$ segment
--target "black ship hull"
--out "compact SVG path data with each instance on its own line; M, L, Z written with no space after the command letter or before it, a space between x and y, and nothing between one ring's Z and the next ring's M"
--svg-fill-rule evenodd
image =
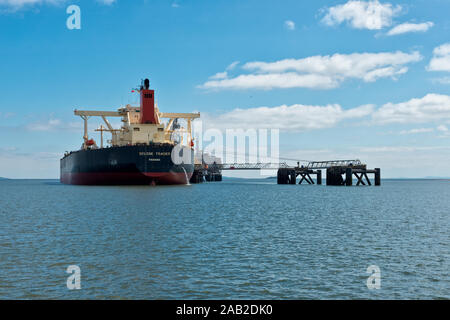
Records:
M171 156L174 146L170 144L149 144L151 145L112 147L108 148L92 149L76 151L66 155L60 162L60 181L65 184L88 185L138 185L161 184L165 185L176 184L188 184L194 170L194 158L193 151L186 147L182 147L181 156L185 151L184 160L188 154L191 163L174 164Z

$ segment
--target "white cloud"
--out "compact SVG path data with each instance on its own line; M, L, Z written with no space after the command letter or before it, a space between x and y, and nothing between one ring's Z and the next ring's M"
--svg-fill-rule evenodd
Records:
M370 82L389 77L395 79L400 75L406 73L409 69L404 65L414 62L420 61L422 58L419 52L405 53L399 51L395 52L371 53L335 54L331 56L314 56L301 59L286 59L274 62L250 62L243 65L242 69L252 72L251 74L242 74L232 78L213 79L198 87L206 89L262 89L285 88L296 88L300 87L307 88L325 89L336 88L346 79L361 79L365 82Z
M422 98L416 98L408 101L395 104L393 103L388 103L384 105L375 112L372 117L375 123L385 124L390 123L421 123L439 121L450 121L450 96L438 94L428 94Z
M61 120L57 119L51 119L45 122L37 122L27 125L27 129L31 131L50 131L61 126L62 123Z
M440 125L437 127L437 131L440 132L439 138L449 138L450 136L450 131L448 127L444 125Z
M16 114L12 112L3 112L5 113L0 112L0 119L8 119L15 116Z
M331 26L340 24L347 21L353 28L360 29L378 30L391 25L392 23L392 18L401 12L401 6L394 6L389 3L381 3L377 0L365 1L357 1L351 0L344 4L331 7L326 9L326 14L322 20L326 24Z
M450 83L450 77L443 77L439 78L435 78L431 80L435 83L439 83L445 85L449 85Z
M25 152L15 148L0 148L0 176L15 179L38 179L59 178L59 159L63 156L63 151L59 152L50 152L46 151L36 152Z
M403 23L396 26L390 30L387 34L389 36L397 35L406 33L415 32L425 32L429 30L430 28L434 26L434 22L425 22L423 23L417 23L419 24L411 23Z
M110 5L116 2L116 0L96 0L99 2L106 5Z
M0 7L5 7L9 9L9 10L13 12L18 10L36 5L42 5L46 4L51 5L59 5L68 2L68 0L0 0ZM116 0L97 0L97 2L107 5L110 5L116 2Z
M233 62L227 66L224 72L219 72L213 75L208 78L212 80L227 79L228 77L228 71L232 71L239 63L239 61L234 61L236 62Z
M229 65L227 66L226 70L229 71L235 69L235 68L239 63L239 61L235 61L233 62Z
M358 149L362 152L372 153L393 152L403 153L406 152L425 151L436 150L449 149L449 147L443 147L439 146L435 147L423 147L413 146L415 147L407 146L384 146L382 147L362 147Z
M214 80L223 79L227 79L228 77L228 71L232 71L239 63L239 61L235 61L233 62L227 66L224 72L219 72L214 75L208 78Z
M450 71L450 43L447 43L435 48L433 51L433 56L429 64L428 69L430 71Z
M209 78L211 79L223 79L227 78L228 74L226 70L225 72L219 72L214 75Z
M220 115L212 115L206 114L201 116L204 120L205 126L212 128L225 129L252 128L259 129L264 128L268 129L273 128L277 128L286 131L296 132L301 131L334 127L335 125L344 120L364 117L371 114L373 110L373 105L366 105L350 109L343 109L339 104L332 104L324 106L302 105L296 104L290 106L284 105L273 107L262 107L243 109L238 108Z
M295 24L294 22L290 20L286 20L284 23L285 28L289 30L295 30Z
M418 129L404 130L400 131L400 134L403 135L418 134L422 133L426 133L433 132L434 130L434 128L416 128Z
M50 119L46 121L39 121L26 125L26 129L30 131L50 131L71 130L81 130L83 126L81 122L74 122L64 123L62 120L58 119Z
M241 75L231 79L214 80L208 81L199 87L206 89L265 89L267 90L275 88L294 88L298 87L327 89L337 87L338 83L329 77L311 74L303 75L291 72L292 73L273 74Z
M27 6L29 6L41 4L54 4L52 5L64 3L67 0L0 0L0 6L6 7L12 10L17 10Z
M335 54L331 56L314 56L302 59L287 59L271 63L261 62L252 62L244 65L244 69L255 70L261 72L277 72L290 71L336 75L344 77L364 78L367 73L388 66L397 66L418 61L422 58L418 52L414 52L410 54L397 51L398 52L371 53Z

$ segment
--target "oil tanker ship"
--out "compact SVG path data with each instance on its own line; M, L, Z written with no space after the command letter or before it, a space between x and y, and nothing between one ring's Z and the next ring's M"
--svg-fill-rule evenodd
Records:
M135 107L128 105L115 111L89 111L75 110L74 114L81 117L84 121L84 130L83 143L80 150L65 153L60 162L60 181L65 184L90 185L96 185L187 184L194 170L194 144L191 129L191 124L193 120L200 117L200 113L163 113L159 111L155 98L155 91L150 89L150 81L146 78L141 84L140 88L133 90L140 94L140 107ZM101 125L98 130L101 135L101 142L100 146L88 136L88 119L95 116L102 118L106 126ZM123 123L120 129L114 129L110 123L107 117L119 117ZM111 138L108 142L108 146L104 147L103 138L103 132L111 132ZM180 126L179 119L184 119L187 124L187 129ZM167 119L166 123L162 123L161 119Z

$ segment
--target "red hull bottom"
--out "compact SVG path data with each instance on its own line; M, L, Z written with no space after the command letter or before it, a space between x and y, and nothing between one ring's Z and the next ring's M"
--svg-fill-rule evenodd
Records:
M190 174L170 172L147 172L143 173L135 172L126 173L125 171L120 173L65 173L61 175L60 181L65 184L84 185L165 185L188 184L192 173Z

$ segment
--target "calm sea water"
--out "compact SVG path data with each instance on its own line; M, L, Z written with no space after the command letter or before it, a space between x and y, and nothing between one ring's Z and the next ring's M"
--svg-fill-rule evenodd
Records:
M37 299L47 298L80 299L326 299L416 299L450 298L450 181L428 180L384 180L382 187L341 187L276 185L274 180L234 180L190 186L148 187L94 187L61 185L57 180L0 180L0 298ZM366 285L368 265L377 265L381 271L381 290L369 290ZM78 265L81 269L81 290L67 290L68 265Z

